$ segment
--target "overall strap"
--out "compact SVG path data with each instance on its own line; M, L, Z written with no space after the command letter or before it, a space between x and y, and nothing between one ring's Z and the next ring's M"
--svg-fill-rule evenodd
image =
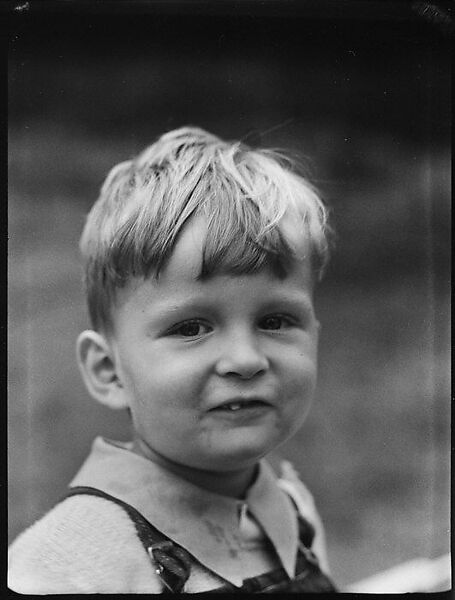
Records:
M71 487L62 499L81 494L97 496L111 501L123 508L134 523L137 534L148 555L156 566L155 572L159 576L168 592L177 593L181 592L190 574L191 564L191 556L186 550L171 540L148 521L134 507L123 501L98 489L84 486Z
M284 490L291 502L295 510L296 515L298 520L299 540L299 547L302 548L302 546L306 549L311 549L314 539L316 533L313 524L308 521L301 513L297 503L293 496L286 490Z
M299 539L301 543L307 548L311 548L315 535L315 530L314 526L297 511L298 524L299 532Z

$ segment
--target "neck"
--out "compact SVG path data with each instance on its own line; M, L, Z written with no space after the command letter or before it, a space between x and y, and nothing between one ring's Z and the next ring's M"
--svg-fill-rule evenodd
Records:
M257 464L245 468L232 471L212 471L200 469L174 462L155 451L141 440L137 438L133 440L133 446L132 450L136 453L148 459L165 468L169 471L195 485L214 493L239 499L243 499L249 486L253 483L257 473Z

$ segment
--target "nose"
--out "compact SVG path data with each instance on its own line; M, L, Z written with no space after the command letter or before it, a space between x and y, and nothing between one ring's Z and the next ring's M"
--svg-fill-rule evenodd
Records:
M222 347L221 352L216 364L216 371L218 375L223 376L233 375L243 379L250 379L268 370L269 366L268 359L253 336L246 333L237 333L229 339L225 339Z

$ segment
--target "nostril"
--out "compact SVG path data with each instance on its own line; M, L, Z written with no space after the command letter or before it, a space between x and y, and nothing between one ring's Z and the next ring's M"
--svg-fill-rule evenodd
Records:
M256 371L251 371L247 372L243 371L233 371L229 373L227 373L227 375L231 375L238 378L246 380L251 379L254 377L261 375L264 371L265 370L257 370L259 371L254 370Z
M241 379L250 379L266 372L269 366L266 356L258 355L253 358L251 355L249 358L238 356L232 358L228 357L224 357L218 362L217 369L218 374L225 376L233 376L238 377Z

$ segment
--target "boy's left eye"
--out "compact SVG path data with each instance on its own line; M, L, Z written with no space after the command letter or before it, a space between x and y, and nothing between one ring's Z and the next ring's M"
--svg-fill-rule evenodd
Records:
M259 325L260 329L269 330L279 330L291 324L291 320L283 315L270 315L263 318L259 321Z

